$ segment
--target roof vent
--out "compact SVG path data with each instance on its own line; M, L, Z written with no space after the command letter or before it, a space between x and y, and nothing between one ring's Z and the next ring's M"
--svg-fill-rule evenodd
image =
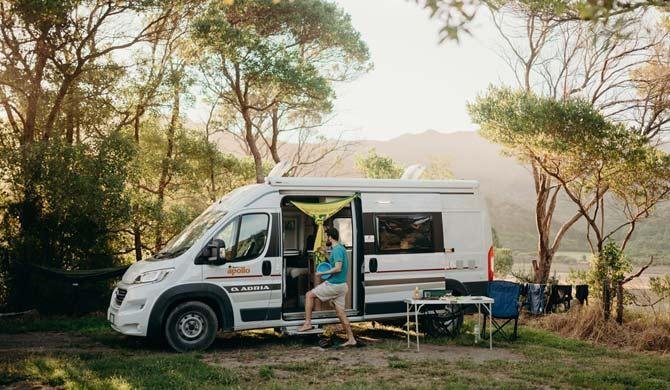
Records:
M286 160L282 161L281 161L275 165L267 175L267 178L271 178L282 177L292 168L292 165L290 161Z
M401 179L415 180L419 179L421 175L422 175L426 168L424 165L420 164L415 164L407 167L404 171L401 177Z

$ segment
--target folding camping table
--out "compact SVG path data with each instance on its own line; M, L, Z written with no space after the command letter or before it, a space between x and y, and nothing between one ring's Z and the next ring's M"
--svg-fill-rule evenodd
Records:
M418 316L420 311L424 306L437 305L476 305L478 310L478 323L481 330L481 306L488 312L489 328L489 346L492 350L492 306L494 299L483 296L453 296L446 299L404 299L407 306L406 317L407 315L407 336L408 348L410 348L410 324L409 324L411 308L414 308L415 323L416 341L417 353L419 350L419 325Z

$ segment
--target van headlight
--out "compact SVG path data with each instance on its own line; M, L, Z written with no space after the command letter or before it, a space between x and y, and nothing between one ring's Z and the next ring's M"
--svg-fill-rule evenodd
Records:
M134 280L133 279L133 284L153 283L162 281L168 274L174 270L174 268L170 268L168 269L163 269L151 271L144 272L136 276Z

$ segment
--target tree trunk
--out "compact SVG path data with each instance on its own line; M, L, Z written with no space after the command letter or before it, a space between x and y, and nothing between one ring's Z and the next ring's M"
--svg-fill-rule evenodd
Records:
M73 145L74 141L75 121L75 110L73 104L75 103L70 101L67 105L66 112L65 123L66 127L66 131L65 138L68 145Z
M276 106L272 109L272 118L271 116L272 124L272 138L270 148L271 155L275 164L280 162L280 157L278 153L278 146L279 124L279 119L278 110Z
M141 230L138 222L136 220L133 225L133 231L134 249L136 261L141 261L143 257L142 251ZM134 207L134 208L136 212L136 207Z
M179 123L180 107L180 98L181 92L179 86L174 86L173 95L173 104L170 123L166 132L167 142L165 156L163 159L160 178L157 191L159 212L160 214L156 226L155 251L159 251L164 244L163 239L163 211L166 188L171 179L172 173L172 164L176 129Z
M36 126L38 113L38 109L43 92L41 84L44 76L44 71L48 57L48 49L45 40L48 32L44 30L37 40L35 52L36 52L35 67L33 72L33 76L26 100L25 124L21 142L22 146L32 143L35 138Z
M617 302L616 311L616 321L619 325L623 323L623 307L624 309L623 300L624 302L623 293L623 284L621 281L617 281L617 285L616 298Z
M550 238L551 222L555 208L555 202L550 201L550 194L551 178L545 174L537 167L533 164L533 177L535 182L536 196L536 227L538 235L538 265L534 277L534 283L546 284L549 277L554 253L554 249L550 245Z
M248 146L254 160L255 168L256 179L257 183L263 183L265 179L263 169L263 163L261 153L256 144L256 140L253 135L253 125L251 117L249 113L249 108L246 107L242 109L242 114L244 119L245 125L245 140Z
M604 319L609 321L611 313L611 290L609 281L605 280L603 283L602 299L603 311Z

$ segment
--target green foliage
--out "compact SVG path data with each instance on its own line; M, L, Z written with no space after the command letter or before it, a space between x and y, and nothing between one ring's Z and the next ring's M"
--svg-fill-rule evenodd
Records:
M534 157L549 157L560 154L560 159L572 152L579 153L594 152L598 154L607 152L598 148L615 140L608 138L611 132L613 137L624 138L626 133L620 128L611 124L588 102L578 99L556 100L539 96L529 92L513 90L508 88L490 87L486 94L478 97L474 103L468 104L468 109L473 121L481 126L480 132L483 137L493 142L501 144L507 152L523 162L527 162Z
M170 180L165 189L164 198L161 204L157 190L162 170L163 160L168 143L167 135L156 118L152 121L147 121L142 129L142 137L140 141L138 157L133 164L134 180L140 187L132 192L135 211L134 217L142 232L142 239L148 255L155 251L156 234L160 233L164 239L173 237L214 201L237 187L254 182L254 162L249 158L240 158L221 152L216 145L208 141L194 130L180 127L176 133L172 145L174 157L169 161ZM160 221L161 232L155 231Z
M87 269L104 268L118 264L114 252L122 241L122 229L130 218L129 198L125 188L129 165L136 152L130 140L117 133L86 144L71 145L59 142L33 144L22 153L9 149L1 155L6 165L16 161L17 168L11 171L9 181L16 190L31 189L23 192L32 196L23 198L12 197L6 205L3 214L2 234L7 240L9 254L14 261L0 264L9 290L8 300L15 307L36 307L48 310L59 310L69 306L65 294L53 294L57 281L42 280L39 276L18 272L18 261L64 269ZM102 302L100 290L107 286L97 285L97 289L92 285L89 293Z
M403 168L390 158L382 155L378 155L375 149L369 149L367 156L357 156L355 160L355 166L366 178L379 179L399 179L403 172Z
M300 140L299 148L307 148L306 143L319 144L317 128L331 110L334 97L333 82L350 80L371 68L368 48L352 25L350 17L336 4L321 0L303 0L279 2L239 0L231 4L211 2L204 12L191 23L191 37L198 50L194 55L203 76L205 89L211 93L214 104L220 100L224 103L215 113L221 120L219 126L236 135L245 143L256 164L256 181L262 182L261 165L264 158L263 151L268 150L275 163L281 160L278 143L290 137ZM294 157L304 161L291 161L296 165L308 165L320 160L317 156L308 156L298 150Z
M612 292L614 292L617 282L623 280L626 274L632 270L632 265L629 258L623 254L623 253L614 241L608 241L600 254L592 255L590 269L586 271L572 272L571 279L579 282L588 284L590 293L597 297L603 298L603 285L607 284Z
M453 178L453 173L450 168L449 160L445 158L436 157L431 159L431 162L421 176L422 179L436 180L440 180Z
M670 273L665 275L656 277L651 277L649 283L650 290L656 295L657 299L664 300L670 298Z
M514 263L513 257L512 250L508 248L495 248L495 252L494 273L498 278L504 278L510 274L512 270Z

